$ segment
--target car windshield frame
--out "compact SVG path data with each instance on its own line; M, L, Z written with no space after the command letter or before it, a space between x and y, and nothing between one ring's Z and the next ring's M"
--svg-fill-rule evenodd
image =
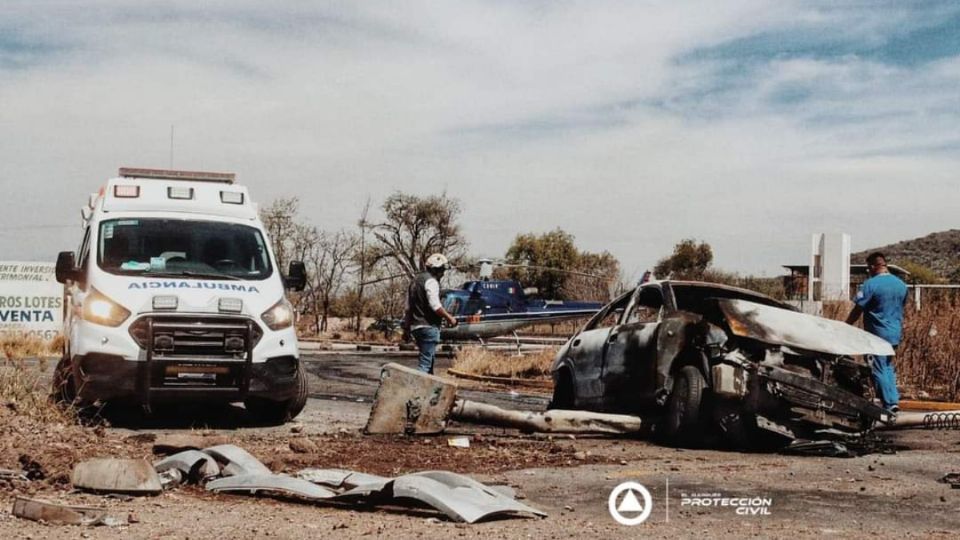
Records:
M261 230L255 227L235 222L157 217L119 217L101 221L97 227L96 262L98 268L110 274L124 276L187 279L264 281L273 275L274 267L268 243ZM176 231L189 244L179 245L176 250L164 249L156 253L140 244L139 248L130 246L131 238L137 243L154 240L168 248L176 243L172 240L157 239L164 228ZM106 243L118 241L116 236L123 227L136 228L138 234L124 236L126 243L126 254L120 253L122 245L112 246ZM245 269L242 263L230 259L231 255L243 254L252 269ZM220 256L210 258L212 246L219 250ZM139 234L148 226L156 227L151 233ZM113 250L113 254L108 258L104 252ZM246 247L246 253L237 253Z

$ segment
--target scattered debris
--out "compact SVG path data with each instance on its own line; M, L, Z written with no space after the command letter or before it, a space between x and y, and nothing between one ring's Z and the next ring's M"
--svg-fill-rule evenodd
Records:
M846 445L838 441L830 440L806 440L798 439L790 442L781 452L788 454L824 456L833 457L854 457L857 455L849 449Z
M221 471L224 476L254 475L269 475L273 473L262 463L255 457L245 450L232 444L224 444L217 446L205 449L204 452L215 458L219 462L224 465Z
M32 499L17 497L14 501L12 514L18 517L58 525L76 525L93 526L97 525L114 526L126 524L127 522L108 516L105 509L79 506L71 506Z
M504 486L489 487L466 476L446 471L430 471L389 478L341 469L303 469L295 477L274 473L249 452L235 445L225 444L199 451L189 450L161 460L154 467L168 479L164 484L175 485L185 477L198 481L221 475L205 484L206 489L215 492L259 493L264 492L296 497L315 502L322 501L357 504L399 504L411 500L418 501L443 513L453 520L470 523L493 517L519 515L546 516L542 512L517 501L513 489ZM98 487L106 483L101 469L116 470L116 462L134 462L138 460L93 460L80 469L88 475L97 473ZM450 441L461 439L469 445L469 437L458 437ZM85 476L74 473L80 480Z
M470 448L470 438L465 436L461 436L447 439L448 446L452 447L461 448Z
M938 480L939 482L949 484L952 489L960 489L960 472L952 472L946 474Z
M171 489L178 486L183 483L184 475L179 469L172 468L158 474L162 488L165 490Z
M203 452L196 450L188 450L168 457L153 464L157 473L163 473L172 469L181 472L184 478L194 482L198 482L212 477L216 477L220 475L220 468L215 459Z
M369 434L397 433L422 434L442 432L446 426L447 419L456 398L456 386L439 377L427 374L390 362L384 366L381 372L381 383L375 395L369 418L364 431Z
M70 482L77 488L97 492L110 492L149 495L159 494L163 488L156 470L146 460L138 459L126 459L98 458L79 463L74 467Z
M304 469L295 474L299 478L317 484L323 485L335 489L351 489L358 486L382 482L386 482L388 479L380 476L340 469Z
M542 412L509 410L486 404L456 398L456 384L394 363L385 364L381 372L381 384L377 391L365 431L369 434L395 433L426 434L442 432L449 418L467 422L515 428L525 432L622 434L639 432L643 424L641 418L635 416L581 411L553 410Z
M329 499L336 496L335 492L302 479L286 476L271 474L244 474L217 479L207 483L206 489L214 492L235 491L248 492L252 494L260 491L277 492L284 494L298 496L310 500L318 500Z

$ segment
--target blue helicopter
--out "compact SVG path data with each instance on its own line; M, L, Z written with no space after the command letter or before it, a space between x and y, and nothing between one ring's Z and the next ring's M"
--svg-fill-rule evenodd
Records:
M494 266L514 266L522 268L537 268L532 266L495 263L487 258L478 261L480 267L479 280L464 282L460 289L449 289L442 291L441 298L444 308L458 320L458 327L441 327L441 339L446 340L481 340L512 333L516 335L516 330L535 324L558 322L592 316L606 304L598 302L545 300L527 297L535 290L525 290L517 280L491 280Z

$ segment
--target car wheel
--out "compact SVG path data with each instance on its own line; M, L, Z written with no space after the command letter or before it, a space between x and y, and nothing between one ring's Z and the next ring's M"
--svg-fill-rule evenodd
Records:
M699 369L694 366L683 366L676 376L671 394L668 400L666 415L664 419L664 435L667 441L675 445L688 444L694 441L695 436L702 433L701 426L701 410L706 387L706 382Z
M277 401L256 397L247 398L244 402L245 408L256 420L273 425L279 425L291 420L301 413L305 406L308 395L308 388L305 370L302 364L298 368L296 384L297 388L295 396L289 400Z

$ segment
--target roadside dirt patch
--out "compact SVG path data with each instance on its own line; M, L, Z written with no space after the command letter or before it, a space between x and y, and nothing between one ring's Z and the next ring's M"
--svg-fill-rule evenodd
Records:
M273 471L292 473L307 467L340 468L387 476L392 476L426 470L445 470L468 474L490 474L519 469L542 467L557 467L610 462L610 458L581 451L572 440L541 440L477 435L472 437L469 449L448 446L448 437L363 436L358 434L340 434L297 438L292 441L287 437L268 437L237 442L260 459Z

